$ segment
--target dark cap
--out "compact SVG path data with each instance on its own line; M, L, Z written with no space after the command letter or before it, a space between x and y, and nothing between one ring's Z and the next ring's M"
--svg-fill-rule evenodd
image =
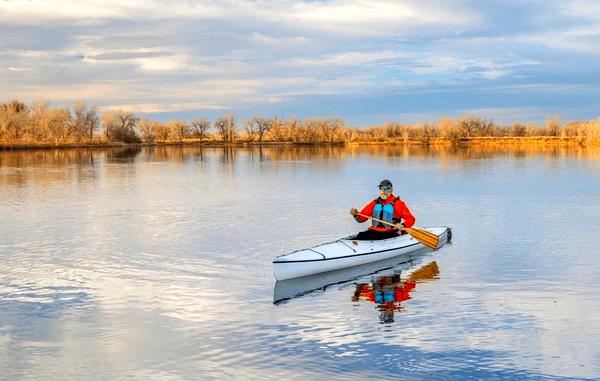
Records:
M391 181L385 179L381 181L378 186L380 189L383 188L393 188Z

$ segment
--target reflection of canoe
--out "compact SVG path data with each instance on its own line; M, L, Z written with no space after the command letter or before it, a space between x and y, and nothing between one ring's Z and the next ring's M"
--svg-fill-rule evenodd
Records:
M378 261L410 253L425 247L409 235L403 235L398 237L384 240L370 241L362 241L353 240L353 236L344 237L336 241L293 252L275 258L273 262L275 279L283 280L336 270ZM443 246L451 236L450 227L426 228L439 237L439 247Z
M420 268L418 264L422 263L423 256L430 250L422 248L405 255L384 260L330 272L295 278L276 282L273 297L274 303L278 303L298 296L305 295L318 290L325 290L330 286L344 284L348 282L370 282L372 274L379 276L395 274L402 274L402 279L411 277L414 271Z

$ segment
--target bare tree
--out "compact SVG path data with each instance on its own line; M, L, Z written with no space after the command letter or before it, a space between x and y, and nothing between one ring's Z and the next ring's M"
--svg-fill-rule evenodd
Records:
M4 104L0 104L0 138L10 141L17 141L23 138L29 124L29 110L26 104L16 100Z
M526 135L526 130L527 132L526 126L520 123L514 123L510 129L509 134L516 137L522 137Z
M42 101L34 104L32 111L31 118L32 126L34 130L34 137L35 141L43 142L48 140L50 137L51 111L48 102Z
M170 132L172 137L180 142L189 136L189 127L184 121L178 120L173 120L167 123Z
M143 119L139 121L137 126L139 131L139 134L144 142L148 142L150 143L155 141L157 137L156 134L158 128L159 122L147 119Z
M338 142L343 138L341 133L344 128L344 123L341 119L337 118L330 118L322 121L321 125L321 129L323 137L323 141L331 143Z
M466 133L455 119L445 117L441 117L438 124L441 136L450 140L453 145L457 145L461 142L462 138L466 137Z
M84 102L79 102L74 105L71 115L70 113L70 124L71 130L74 136L79 140L80 140L82 136L85 136L87 131L86 126L86 114L87 108Z
M319 133L320 121L317 119L306 119L301 122L299 130L299 141L306 143L317 143L319 140Z
M391 138L405 137L407 129L403 126L397 123L395 123L385 122L383 126L384 129L386 134L386 137Z
M273 119L260 117L255 118L255 120L257 126L257 130L259 138L259 141L262 142L264 135L272 128L273 124Z
M201 140L206 138L207 136L208 131L210 128L210 123L207 119L197 118L192 121L191 125L194 131L194 135L198 137Z
M163 123L157 122L155 126L153 128L155 132L154 133L155 136L158 141L162 143L166 142L169 136L170 132L168 126Z
M138 143L140 140L135 130L137 123L140 120L135 116L133 112L120 110L116 111L111 111L104 113L102 117L104 125L106 138L111 141L118 141L126 143Z
M547 118L544 129L544 135L553 136L557 136L561 135L562 117L559 115L554 115Z
M92 141L94 132L100 127L100 118L95 107L88 108L84 102L77 102L74 106L71 115L71 127L72 133L78 140L85 136L87 136L90 141Z
M68 109L64 108L53 108L51 112L51 125L50 125L53 137L55 142L59 142L61 143L69 141L71 132L70 126L70 114Z
M292 142L297 143L302 141L302 138L303 122L302 122L295 118L287 119L285 125L289 135Z
M254 136L257 134L254 122L252 117L252 119L249 119L244 122L244 129L250 141L254 141Z
M72 136L72 122L71 115L68 109L62 108L51 108L47 102L42 101L34 104L31 111L29 134L33 142L42 142L51 141L55 143L64 143L70 140Z
M465 117L461 117L459 121L459 126L461 129L464 136L468 138L471 137L478 137L491 136L493 133L494 125L491 119L487 119L482 117L467 116Z
M286 132L287 130L284 122L278 117L274 117L270 119L270 127L269 131L267 131L272 141L279 142L283 142L287 140Z
M235 123L235 117L232 115L228 115L218 119L214 124L217 130L221 136L224 142L232 142L235 140L237 133L237 127Z
M418 138L423 145L428 145L432 142L431 141L435 136L435 132L436 132L432 125L426 123L424 125L417 127Z
M245 129L250 139L250 140L254 141L254 137L257 136L259 141L262 142L264 135L272 128L273 124L273 119L267 118L260 116L256 116L249 119L245 121Z

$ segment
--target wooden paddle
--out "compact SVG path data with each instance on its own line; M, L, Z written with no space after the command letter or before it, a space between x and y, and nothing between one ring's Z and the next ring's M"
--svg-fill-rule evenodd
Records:
M439 242L439 237L433 233L421 228L409 228L403 227L401 230L405 231L418 241L427 247L434 250L438 248ZM395 224L369 216L359 213L355 214L372 220L392 227L397 228Z

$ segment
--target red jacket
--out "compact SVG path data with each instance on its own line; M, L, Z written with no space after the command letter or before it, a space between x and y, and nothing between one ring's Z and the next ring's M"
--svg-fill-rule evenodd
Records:
M413 226L415 222L415 218L410 211L404 202L398 198L394 205L394 219L398 220L403 219L403 225L409 228ZM373 216L373 212L374 208L377 203L377 200L374 200L364 206L360 213L369 216ZM383 228L371 226L370 225L369 229L380 231L393 231L398 229L390 228ZM390 203L397 198L392 193L386 200L382 200L381 203L385 205ZM360 222L365 222L367 218L359 216L354 217Z

